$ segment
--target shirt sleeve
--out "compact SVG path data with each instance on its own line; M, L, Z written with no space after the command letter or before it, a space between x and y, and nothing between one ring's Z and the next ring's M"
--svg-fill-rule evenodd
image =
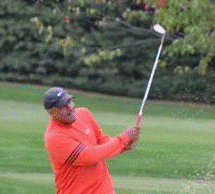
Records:
M54 164L58 163L67 165L78 165L76 166L85 165L92 165L99 162L110 158L121 153L126 147L129 143L130 142L130 138L125 134L120 135L110 139L109 141L100 145L90 146L92 145L85 145L73 139L68 137L65 135L60 136L54 135L50 137L45 140L45 144L50 158L52 163Z
M128 146L130 142L130 138L125 134L120 134L120 135L110 139L109 141L100 145L94 146L87 146L80 154L76 161L75 160L74 165L91 165L99 162L100 161L106 160L121 153L125 151L126 147Z
M44 140L46 141L44 142L49 156L52 163L57 163L64 164L64 163L71 164L71 166L76 159L77 159L80 154L85 148L86 146L83 144L65 135L54 135L52 134Z

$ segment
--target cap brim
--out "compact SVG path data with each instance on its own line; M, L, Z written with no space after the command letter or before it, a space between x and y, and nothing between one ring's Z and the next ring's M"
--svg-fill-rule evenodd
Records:
M67 94L62 97L60 99L56 105L54 106L57 107L62 107L67 105L71 102L70 101L74 99L74 97L70 95Z

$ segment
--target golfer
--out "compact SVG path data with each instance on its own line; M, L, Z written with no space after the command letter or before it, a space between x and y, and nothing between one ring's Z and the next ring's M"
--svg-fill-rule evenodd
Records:
M44 135L44 142L52 167L52 169L55 175L55 186L57 194L114 194L114 188L105 160L121 154L128 150L132 149L138 141L139 131L139 127L133 127L114 137L103 134L99 125L92 114L89 109L81 107L76 109L73 96L69 95L67 91L59 87L52 87L45 92L44 97L44 106L50 116L50 120Z

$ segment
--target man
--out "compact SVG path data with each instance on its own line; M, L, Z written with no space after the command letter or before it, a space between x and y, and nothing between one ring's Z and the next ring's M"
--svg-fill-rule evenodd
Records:
M102 130L89 109L81 107L82 108L76 108L74 103L73 96L69 95L67 91L59 87L55 87L48 89L44 95L44 106L50 116L50 121L44 136L44 142L50 161L52 165L52 169L55 175L55 182L56 192L59 194L113 194L115 193L108 169L105 163L105 160L117 155L121 154L126 151L132 149L138 140L139 132L139 127L134 127L129 129L114 137L110 137L102 133Z

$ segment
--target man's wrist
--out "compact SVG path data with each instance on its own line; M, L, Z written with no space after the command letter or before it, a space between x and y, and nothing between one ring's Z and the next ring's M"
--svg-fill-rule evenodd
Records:
M125 133L122 133L116 137L120 140L120 142L124 144L125 148L126 147L130 144L131 140L127 134Z

